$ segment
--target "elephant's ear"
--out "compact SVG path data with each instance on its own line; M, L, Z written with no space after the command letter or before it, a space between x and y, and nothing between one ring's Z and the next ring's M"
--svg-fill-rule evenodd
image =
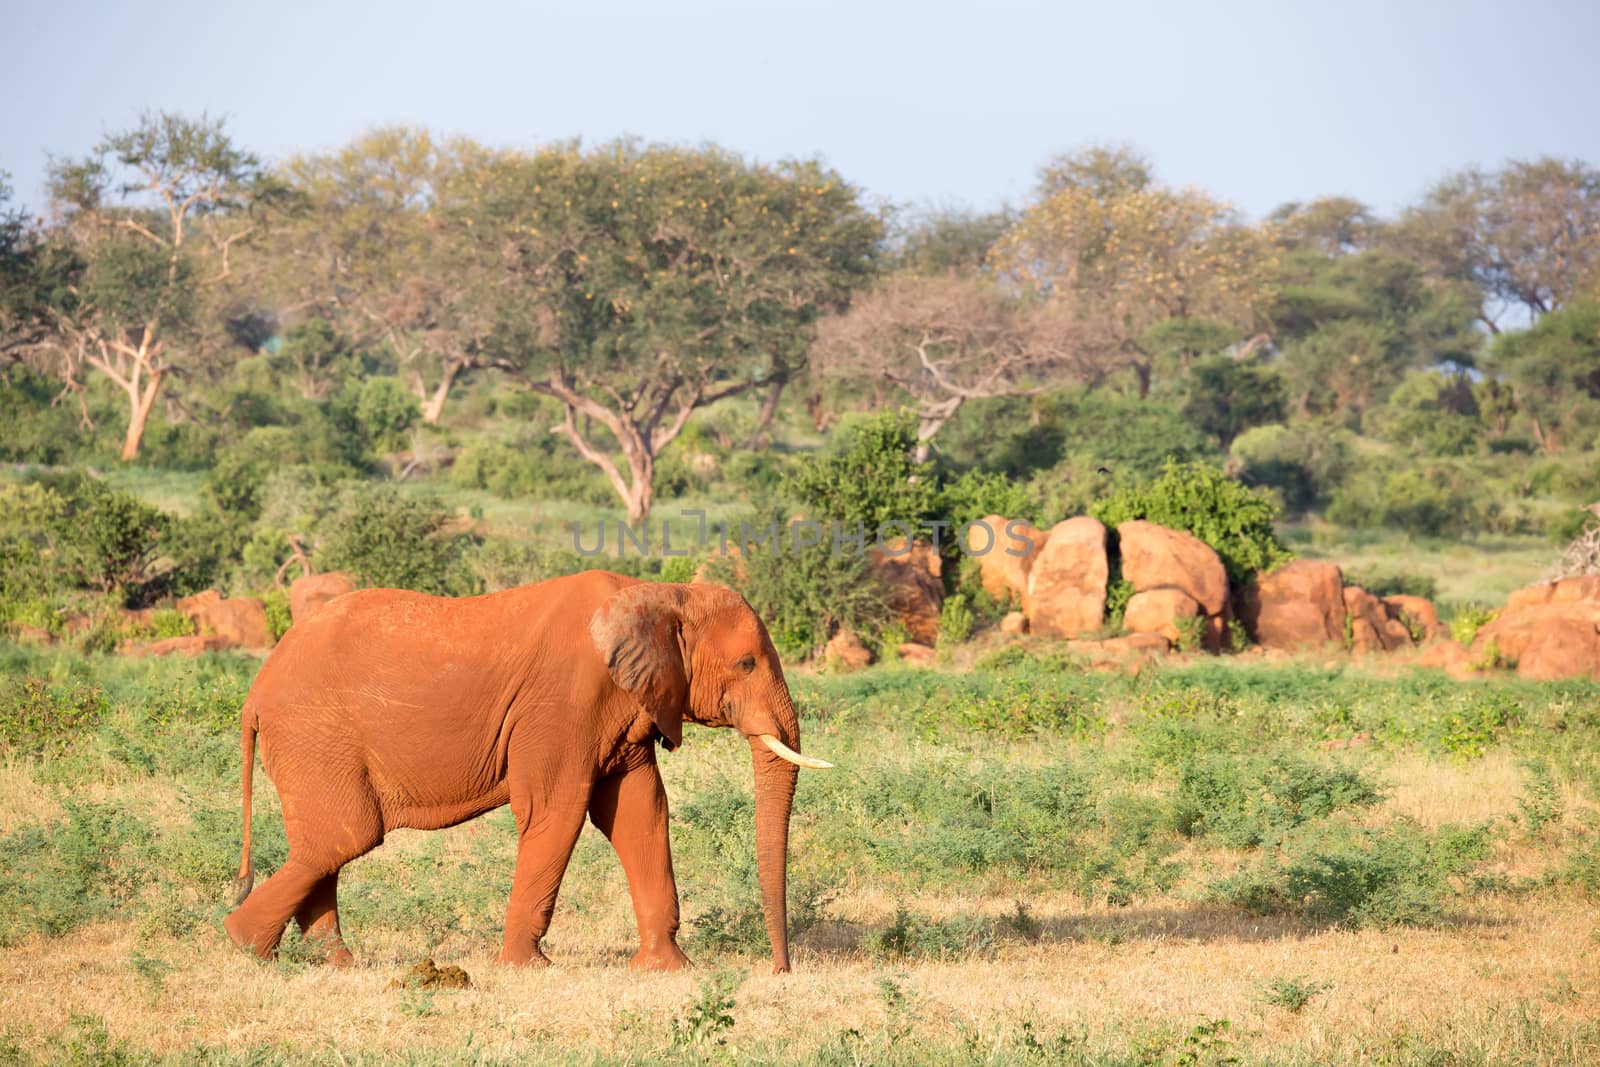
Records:
M616 684L631 694L652 717L669 750L681 744L682 724L689 689L681 636L684 593L679 587L667 584L645 582L625 587L611 597L593 616L588 632Z

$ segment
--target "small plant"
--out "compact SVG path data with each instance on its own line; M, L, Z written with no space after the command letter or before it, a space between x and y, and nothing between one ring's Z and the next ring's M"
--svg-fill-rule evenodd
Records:
M1463 760L1479 759L1509 731L1522 721L1522 707L1512 698L1502 693L1490 692L1474 699L1465 706L1440 716L1432 730L1433 740L1444 752Z
M880 662L891 665L899 662L899 647L910 640L910 634L903 624L896 621L883 626L880 631L876 650Z
M173 965L161 958L147 956L136 950L126 958L129 967L153 1001L162 993L165 981L174 969Z
M725 1045L727 1033L737 1024L733 1012L736 1006L735 993L741 983L739 976L732 971L717 971L699 985L696 997L687 1007L683 1015L671 1021L671 1047L682 1049Z
M273 588L262 598L268 625L274 640L279 640L288 630L293 622L288 593L285 589Z
M1309 1002L1328 988L1326 984L1313 981L1303 975L1276 979L1268 986L1263 998L1267 1004L1283 1008L1292 1013L1299 1013Z
M1516 668L1516 660L1503 654L1494 638L1489 638L1480 656L1468 664L1470 669L1477 672L1485 672L1499 670L1510 670Z
M1546 760L1539 758L1527 761L1522 764L1527 776L1523 791L1518 798L1521 820L1529 835L1537 835L1546 827L1560 822L1565 812L1564 798Z
M1179 651L1191 653L1201 651L1203 647L1206 624L1206 620L1203 616L1195 615L1176 619L1175 624L1179 632L1177 646Z
M1228 651L1238 653L1248 648L1251 642L1248 634L1242 622L1236 617L1228 619L1226 626L1226 642Z
M1229 1067L1240 1062L1238 1058L1229 1053L1231 1021L1227 1019L1207 1019L1192 1028L1181 1044L1174 1062L1179 1067Z
M963 593L957 593L945 599L940 614L938 642L941 648L962 644L970 636L975 620L967 595Z
M1471 646L1479 629L1491 622L1498 616L1498 611L1488 606L1479 604L1468 604L1459 609L1450 624L1451 636L1458 643L1464 646Z
M1004 916L1005 924L1027 941L1037 941L1042 933L1042 927L1038 920L1032 915L1031 910L1025 902L1020 899L1014 902L1013 911Z

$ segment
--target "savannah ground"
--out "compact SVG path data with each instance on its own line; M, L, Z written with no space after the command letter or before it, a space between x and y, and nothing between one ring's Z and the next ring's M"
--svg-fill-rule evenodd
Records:
M569 868L547 946L554 968L523 972L493 965L512 866L513 830L505 810L443 833L402 832L345 871L340 903L358 966L341 972L319 966L290 934L282 959L265 965L237 952L220 932L238 847L238 705L259 663L247 656L143 662L6 648L0 655L5 754L0 782L0 1058L22 1062L925 1062L1578 1064L1600 1061L1600 684L1464 681L1388 664L1246 658L1181 660L1133 675L1088 673L1048 643L985 651L981 642L934 671L881 666L844 678L792 671L808 749L836 760L839 770L803 774L794 819L790 897L795 973L772 977L755 896L748 758L737 738L699 729L664 760L691 973L630 973L635 934L624 879L603 838L587 830ZM281 863L284 848L274 790L256 776L257 867ZM465 992L391 987L422 956L466 968L474 986Z

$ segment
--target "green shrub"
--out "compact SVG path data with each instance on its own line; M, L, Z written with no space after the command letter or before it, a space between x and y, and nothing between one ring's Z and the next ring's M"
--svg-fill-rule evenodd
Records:
M1268 988L1263 998L1267 1004L1283 1008L1292 1013L1298 1013L1308 1005L1310 1001L1327 989L1329 985L1309 980L1304 976L1275 979Z
M967 470L940 488L937 510L941 518L952 523L952 531L958 531L964 524L980 520L990 515L999 515L1009 519L1027 520L1038 514L1040 503L1035 487L1018 481L1001 473L975 470ZM996 531L996 537L1003 537L1003 531Z
M151 828L116 805L85 802L69 798L64 800L65 820L55 825L28 825L0 839L0 899L8 903L0 912L0 945L9 946L34 933L58 937L91 920L107 916L132 897L148 875L143 845L151 838Z
M478 591L466 555L471 536L450 528L450 516L428 500L406 497L390 486L355 487L344 493L338 510L330 517L316 559L319 570L350 570L366 585L409 589L436 594L461 595Z
M102 481L77 472L40 479L42 484L57 495L61 503L45 529L52 567L74 587L116 593L137 601L160 578L154 567L169 520L164 514L129 494L113 489Z
M1240 485L1215 468L1199 463L1167 462L1161 476L1146 485L1118 492L1091 508L1091 514L1109 527L1140 518L1174 529L1189 531L1214 549L1221 558L1231 582L1241 584L1258 571L1267 570L1291 557L1273 532L1279 509L1268 493Z
M109 705L104 693L94 686L72 682L54 682L34 677L11 675L0 677L0 746L8 750L39 754L57 750L81 734L97 727L107 714Z
M1483 502L1456 471L1442 466L1408 467L1397 470L1375 465L1346 480L1333 495L1327 511L1329 521L1358 528L1389 528L1425 536L1458 536L1473 532L1483 525L1487 514Z
M291 627L293 621L288 590L283 588L272 588L262 598L268 624L275 642L280 639Z
M779 652L790 659L815 654L838 629L850 629L869 641L876 638L890 618L889 591L866 555L847 544L838 551L826 534L819 545L794 548L791 537L781 534L776 545L746 546L742 555L713 558L707 565L707 577L742 592L764 622ZM765 522L744 520L752 532L767 528Z
M1276 489L1288 514L1300 514L1323 503L1346 476L1352 465L1352 436L1346 429L1320 428L1310 432L1304 426L1268 425L1249 429L1234 440L1230 449L1230 459L1240 481L1247 486Z
M484 490L502 499L555 498L597 506L609 506L615 504L615 494L596 467L588 463L563 439L547 433L534 436L520 437L510 442L494 442L467 448L458 455L449 475L450 482L460 486Z
M1434 747L1460 759L1470 760L1480 758L1508 732L1520 724L1524 716L1521 706L1514 697L1502 691L1489 691L1469 694L1455 706L1447 707L1433 717L1428 726L1427 737Z
M372 376L363 381L356 396L355 414L367 438L379 452L394 452L406 447L408 433L421 417L417 399L397 378L382 376Z
M1253 427L1282 421L1287 409L1287 396L1282 377L1274 368L1247 361L1241 362L1225 354L1204 358L1193 363L1188 378L1189 394L1183 409L1184 416L1202 430L1214 436L1225 450L1243 432Z
M1057 736L1088 736L1101 730L1104 724L1097 702L1081 695L1053 687L1037 679L1008 679L987 694L958 698L954 714L955 722L964 730L1021 737L1035 730Z
M916 417L910 414L885 412L848 423L837 432L831 453L802 467L785 482L786 490L801 503L809 518L827 525L836 521L852 532L861 523L870 538L890 523L909 523L915 526L936 512L938 500L931 464L916 462ZM889 536L902 526L887 526Z
M889 927L871 931L863 938L862 949L869 957L877 959L895 959L921 957L943 959L964 957L984 953L993 943L993 929L979 917L971 916L942 921L915 914L901 905Z
M1212 754L1194 757L1180 768L1176 798L1176 817L1179 831L1189 837L1210 836L1233 848L1254 848L1279 839L1292 829L1345 808L1371 805L1381 798L1376 786L1354 769L1323 768L1302 757L1285 753L1272 756Z
M975 618L965 593L957 593L946 598L942 604L940 613L938 642L941 647L958 645L966 641L973 629Z
M1376 829L1341 826L1307 828L1272 856L1214 885L1215 898L1254 912L1296 915L1318 922L1377 927L1436 924L1443 919L1445 905L1453 891L1451 881L1467 874L1487 854L1489 839L1487 827L1465 829L1449 825L1430 832L1410 822L1401 821Z
M1451 637L1464 646L1471 646L1479 629L1495 619L1499 614L1498 610L1486 605L1470 604L1459 608L1450 623Z

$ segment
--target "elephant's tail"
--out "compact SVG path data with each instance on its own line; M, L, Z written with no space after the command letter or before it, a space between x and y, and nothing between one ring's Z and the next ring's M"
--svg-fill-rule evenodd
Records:
M241 905L253 888L254 872L251 854L253 772L257 731L256 715L253 708L247 707L242 717L242 780L243 802L243 843L241 863L234 884L235 891L234 906Z

